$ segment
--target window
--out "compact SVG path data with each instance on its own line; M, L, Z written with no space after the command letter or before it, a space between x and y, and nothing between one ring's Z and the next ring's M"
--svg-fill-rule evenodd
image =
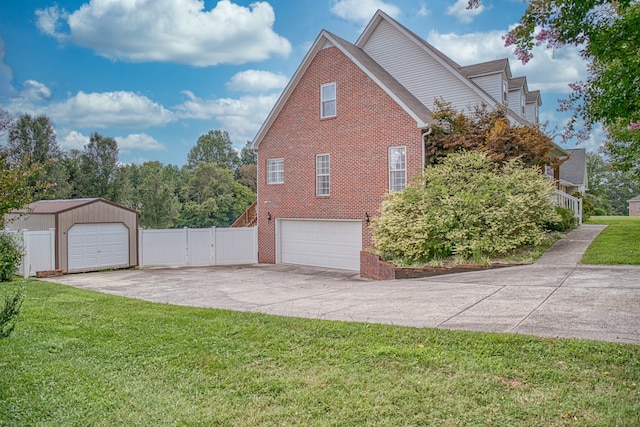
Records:
M279 184L284 183L284 158L280 158L276 159L267 159L267 184Z
M325 84L321 86L321 118L332 117L336 116L336 86L335 82L333 83Z
M330 154L320 154L316 156L316 196L328 196L330 193Z
M535 112L535 122L536 124L539 123L539 110L537 106L535 108L534 106Z
M525 98L523 97L521 97L521 113L524 117L525 113Z
M406 183L406 147L389 147L389 192L396 192L404 190Z
M640 203L636 203L636 211L639 212L640 212Z
M507 82L503 80L502 85L502 89L503 103L505 103L505 105L508 101L508 97Z

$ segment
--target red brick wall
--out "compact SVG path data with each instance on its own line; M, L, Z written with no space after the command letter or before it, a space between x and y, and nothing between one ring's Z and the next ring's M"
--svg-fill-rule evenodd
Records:
M421 133L415 121L363 72L336 48L332 47L319 51L258 147L258 220L259 262L276 263L275 218L288 218L363 219L366 212L372 217L377 216L384 194L388 192L388 146L406 146L408 181L422 170ZM315 196L315 155L330 153L330 196ZM320 119L320 85L336 81L336 118ZM266 184L266 161L275 158L284 158L284 184ZM363 248L372 247L369 226L363 220ZM271 215L272 221L266 221L267 212Z

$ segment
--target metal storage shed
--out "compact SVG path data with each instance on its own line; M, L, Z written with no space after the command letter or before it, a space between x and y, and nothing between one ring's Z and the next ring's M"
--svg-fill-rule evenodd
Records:
M64 272L83 272L114 268L125 268L138 265L138 220L139 216L137 211L99 198L89 198L85 199L57 200L45 200L32 203L26 210L13 212L7 215L8 219L14 218L6 227L12 230L21 230L40 231L55 228L55 259L56 269L60 269Z

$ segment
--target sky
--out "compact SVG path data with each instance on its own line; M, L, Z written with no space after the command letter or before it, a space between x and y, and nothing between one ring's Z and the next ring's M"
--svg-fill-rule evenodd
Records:
M62 149L83 149L93 131L118 141L120 162L127 163L154 161L182 166L199 136L215 129L226 130L238 151L254 137L284 88L323 28L354 43L377 9L381 9L460 64L465 65L509 57L513 76L526 75L529 89L542 91L541 120L561 128L569 114L557 112L558 100L569 95L569 83L586 79L586 68L576 47L548 50L543 47L534 49L534 58L526 65L521 64L501 38L519 20L527 6L522 0L484 0L480 9L465 10L467 0L275 0L263 1L221 0L5 0L0 2L0 104L15 117L25 113L48 116L55 125L58 142ZM597 129L583 146L596 151L603 137Z

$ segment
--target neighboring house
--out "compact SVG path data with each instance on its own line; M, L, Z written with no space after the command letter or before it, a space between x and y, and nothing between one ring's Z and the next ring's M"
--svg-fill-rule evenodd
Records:
M95 271L112 268L123 268L138 265L138 211L98 198L87 198L85 199L55 200L43 200L32 203L25 209L6 214L7 229L12 230L45 231L55 228L55 268L67 272Z
M559 190L571 195L577 193L584 195L588 189L588 181L586 157L586 148L578 148L576 149L565 149L569 156L559 167L559 175L558 186ZM553 169L547 167L546 174L552 178L554 175Z
M640 216L640 195L628 200L629 206L629 216Z
M491 109L503 109L512 123L523 125L537 121L541 100L539 91L529 91L525 77L512 77L507 58L465 67L459 65L383 12L378 11L354 45L325 30L320 33L251 144L258 154L258 197L257 204L259 263L287 263L358 270L360 265L360 250L373 246L369 225L370 218L377 216L386 192L402 191L424 168L424 138L428 136L433 119L430 109L436 99L443 99L459 111L483 104ZM568 154L556 146L556 156Z

